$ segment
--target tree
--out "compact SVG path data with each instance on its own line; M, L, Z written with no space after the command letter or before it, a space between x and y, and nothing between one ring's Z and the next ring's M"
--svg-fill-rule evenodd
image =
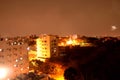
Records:
M67 80L77 80L77 76L78 74L76 70L77 69L75 69L71 67L67 69L66 69L64 73L64 78Z

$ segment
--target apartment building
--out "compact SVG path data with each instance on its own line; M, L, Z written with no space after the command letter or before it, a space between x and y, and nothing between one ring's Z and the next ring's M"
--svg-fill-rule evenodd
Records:
M37 56L38 60L40 58L46 59L52 57L56 57L58 54L58 49L57 51L58 47L58 38L59 40L58 36L54 35L50 35L42 34L44 35L40 35L38 39L36 40L37 48Z
M11 39L7 38L0 38L0 74L4 73L3 74L3 77L0 77L0 80L10 80L10 78L13 78L18 75L22 73L28 73L29 69L29 66L28 53L27 49L28 45L26 43Z

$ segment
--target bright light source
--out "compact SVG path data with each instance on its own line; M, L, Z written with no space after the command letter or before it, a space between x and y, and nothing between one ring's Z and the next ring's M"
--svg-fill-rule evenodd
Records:
M4 49L0 49L0 52L4 51L2 50Z
M24 68L21 68L21 72L23 69Z
M11 80L9 78L6 80Z
M14 67L18 66L16 65L15 63Z
M117 27L116 26L112 26L111 29L113 31L117 29Z
M28 47L27 49L29 52L30 48L30 47Z
M7 69L4 68L0 68L0 79L2 79L6 77L7 75Z
M18 62L17 58L16 61L17 62Z
M21 56L20 60L24 59L22 58Z
M67 41L67 44L70 45L74 42L70 39L70 40Z

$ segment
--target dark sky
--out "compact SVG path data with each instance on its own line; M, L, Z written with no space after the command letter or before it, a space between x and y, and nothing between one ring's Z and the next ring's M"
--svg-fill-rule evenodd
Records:
M38 34L44 33L51 34L65 35L72 34L77 34L91 36L110 35L120 35L120 0L0 0L0 34L3 35L14 36L19 35ZM116 26L118 28L114 30L111 30L112 26Z

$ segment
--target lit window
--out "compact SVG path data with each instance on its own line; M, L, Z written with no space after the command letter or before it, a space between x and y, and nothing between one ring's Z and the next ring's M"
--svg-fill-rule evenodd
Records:
M18 43L16 42L12 43L15 45Z
M22 58L21 56L20 60L24 59Z
M22 71L23 69L24 68L19 69Z
M27 67L28 69L30 68L28 67Z
M8 41L8 38L5 38L5 41Z
M11 45L14 45L12 42Z
M18 62L17 58L16 61L17 62Z
M27 50L30 50L30 47L28 47Z
M21 41L20 43L19 41L18 45L22 45Z
M0 52L3 52L3 49L0 49Z
M16 63L14 66L15 67L17 67Z
M54 54L56 51L57 50L54 50Z

